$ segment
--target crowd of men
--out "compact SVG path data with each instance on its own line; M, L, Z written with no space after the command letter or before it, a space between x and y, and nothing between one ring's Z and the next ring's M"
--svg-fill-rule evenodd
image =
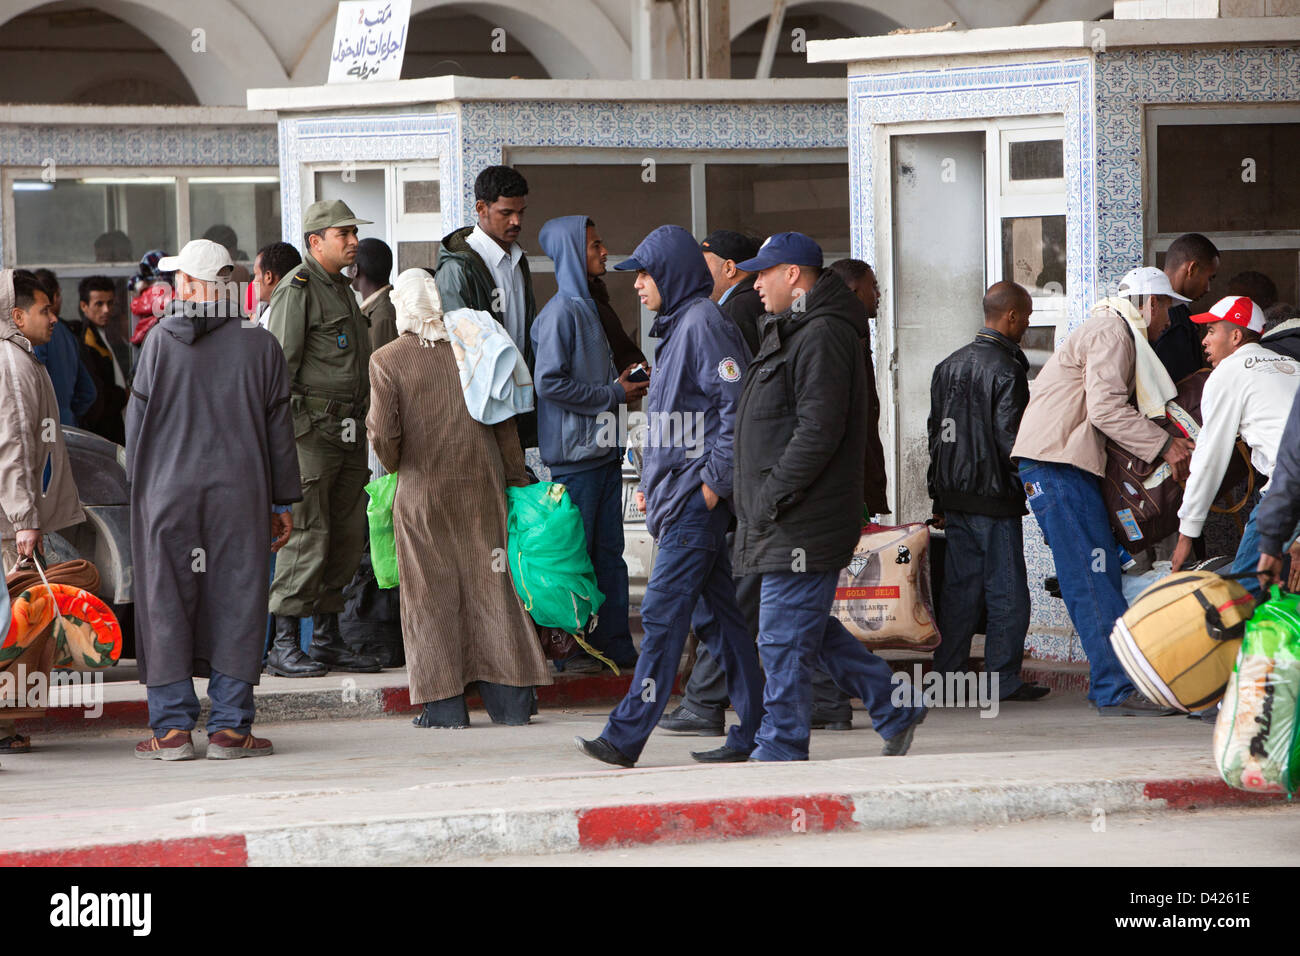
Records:
M850 698L862 699L887 756L907 753L926 706L895 699L889 664L863 647L830 612L840 571L850 562L864 516L889 514L870 330L880 295L870 265L851 258L828 264L814 240L794 231L757 239L722 229L699 242L678 225L655 228L616 269L630 272L658 343L652 363L628 335L604 285L607 251L596 220L585 213L552 219L539 230L539 245L555 264L557 294L539 310L520 237L529 188L516 169L493 165L475 179L476 223L443 237L433 276L441 309L486 312L509 337L535 383L536 409L514 419L520 445L534 449L579 510L603 604L589 645L555 664L561 671L596 672L609 663L634 672L630 688L597 738L576 740L581 752L613 766L634 766L655 727L727 740L692 757L702 762L807 760L811 729L851 727ZM393 306L392 251L379 239L358 240L359 220L342 201L319 201L305 211L302 253L284 241L262 247L251 266L251 300L233 304L227 288L236 267L223 244L199 238L172 257L151 252L133 286L134 352L123 353L101 333L116 304L112 279L82 280L76 320L64 321L53 274L3 273L0 380L6 399L0 482L6 562L39 549L42 536L81 518L42 492L68 479L61 437L39 429L41 407L126 446L136 587L137 652L154 730L135 755L166 760L192 757L199 704L191 678L209 676L208 758L261 756L274 748L253 734L253 688L262 672L291 678L380 669L381 662L346 645L338 618L365 548L371 355L395 341L404 322ZM1279 577L1300 516L1300 320L1283 314L1266 330L1271 282L1244 272L1211 311L1193 316L1184 304L1204 295L1218 268L1218 252L1204 236L1184 235L1169 248L1163 269L1137 268L1066 337L1031 386L1021 343L1034 306L1027 289L999 281L983 297L984 328L933 371L928 486L947 545L935 669L963 672L982 613L987 613L985 670L997 674L1000 700L1035 701L1048 691L1020 677L1030 607L1022 519L1031 509L1052 553L1062 594L1091 666L1090 698L1102 714L1159 715L1126 678L1106 639L1124 608L1121 545L1111 532L1101 492L1106 439L1188 481L1172 566L1189 561L1239 434L1268 485L1246 524L1233 568ZM642 645L632 643L623 534L622 448L607 441L600 418L643 401L649 422L637 499L659 548L641 607ZM1199 442L1171 436L1157 423L1179 380L1208 363ZM702 647L680 707L664 714L689 633ZM0 724L0 750L22 751L30 742ZM301 619L312 620L311 646L301 647ZM24 364L38 361L49 373L38 381ZM728 705L740 723L724 727Z

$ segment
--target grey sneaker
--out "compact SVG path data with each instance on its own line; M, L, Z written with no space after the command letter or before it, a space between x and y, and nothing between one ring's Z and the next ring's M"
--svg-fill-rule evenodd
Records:
M1135 690L1124 700L1117 704L1097 707L1100 716L1143 716L1154 717L1174 715L1180 713L1176 709L1164 707L1149 700Z
M901 756L906 755L910 748L916 728L923 722L928 714L928 709L922 708L918 717L903 731L885 740L881 753L885 756Z

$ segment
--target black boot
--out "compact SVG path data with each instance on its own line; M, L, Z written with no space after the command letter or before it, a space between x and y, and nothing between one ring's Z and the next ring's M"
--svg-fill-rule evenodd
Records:
M308 653L311 659L325 665L332 670L359 672L377 672L382 669L380 663L374 658L354 652L343 641L339 628L337 612L313 615L313 634Z
M266 674L285 677L323 677L328 671L327 667L310 659L300 648L300 621L298 617L276 615L274 619L275 629L272 647L268 653L265 666Z

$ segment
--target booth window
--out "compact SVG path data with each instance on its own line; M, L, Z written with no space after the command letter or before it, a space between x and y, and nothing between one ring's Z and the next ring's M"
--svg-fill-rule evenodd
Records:
M1241 271L1258 271L1268 276L1277 287L1280 302L1294 304L1300 299L1300 180L1294 174L1294 158L1300 150L1300 109L1293 105L1244 105L1199 109L1151 106L1147 111L1148 164L1145 232L1147 261L1161 263L1169 244L1183 232L1200 232L1212 240L1221 252L1218 274L1200 305L1208 304L1227 294L1227 283Z
M1029 290L1034 299L1033 325L1054 325L1063 314L1067 280L1063 131L1059 125L1047 127L1004 127L997 129L1000 145L997 245L1000 249L1001 279L1014 281Z
M827 252L848 250L850 246L849 187L847 167L836 164L820 163L792 164L708 164L706 168L707 230L730 229L760 238L784 231L798 231L810 236Z
M90 263L134 263L149 249L161 248L173 254L177 249L176 183L173 177L109 177L59 178L47 183L39 177L14 179L11 190L16 248L14 262L26 266Z
M605 281L613 305L631 336L648 352L655 342L646 338L651 315L642 311L629 274L614 272L612 266L630 253L651 230L666 223L681 225L700 239L714 229L734 229L762 239L777 231L803 231L821 243L828 263L849 254L848 169L844 150L787 152L730 150L725 152L587 150L537 150L515 150L505 159L529 181L529 203L520 242L529 254L538 305L555 293L554 266L537 244L537 232L545 221L559 215L587 214L595 220L610 253Z
M358 217L372 221L357 228L360 238L377 238L387 243L394 253L394 275L410 268L430 268L434 266L443 234L441 179L437 160L421 162L383 162L365 166L330 164L313 166L310 197L303 196L304 206L312 200L343 200Z
M143 253L159 248L174 255L186 240L208 236L234 245L236 261L249 262L260 245L280 237L280 202L278 177L261 170L100 170L85 168L62 170L49 182L37 171L7 171L5 218L13 222L13 243L6 246L6 265L27 268L51 266L63 276L78 277L97 272L113 276L133 274Z

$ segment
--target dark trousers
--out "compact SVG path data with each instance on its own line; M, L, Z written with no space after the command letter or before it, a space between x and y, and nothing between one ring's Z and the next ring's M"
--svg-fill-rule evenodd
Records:
M241 734L249 734L254 717L254 685L212 670L209 678L208 695L211 702L211 710L206 726L209 735L219 730L229 729ZM173 729L191 731L195 728L200 712L200 704L191 677L165 685L148 686L147 695L151 727L158 737Z
M765 761L807 760L812 704L810 669L816 664L831 675L834 681L864 702L877 732L886 739L896 736L917 720L921 707L895 701L893 671L887 662L863 647L830 612L839 572L775 572L762 574L758 647L765 670L764 713L751 759Z
M723 664L729 696L741 721L730 728L725 745L736 751L750 753L762 714L763 681L744 618L737 606L728 550L724 541L731 514L724 501L709 512L701 491L693 492L684 512L659 534L659 548L641 608L644 635L630 690L612 713L601 736L633 761L638 758L668 703L696 605L702 602L710 614L709 622L697 630L697 637Z
M636 655L629 625L629 587L627 566L623 558L624 544L621 461L617 460L595 469L569 473L552 472L553 480L564 485L582 517L589 555L595 572L598 588L605 597L597 615L598 625L588 639L592 645L619 666L630 666Z
M1022 517L998 517L950 511L945 514L946 549L939 626L942 642L935 653L933 669L941 673L965 671L971 643L983 610L987 608L984 672L999 674L998 697L1003 700L1023 684L1020 674L1024 653L1024 643L1030 619L1030 600L1023 549Z
M702 645L698 648L696 661L684 692L683 705L693 713L710 720L721 720L729 704L724 670ZM840 689L825 671L814 667L812 674L813 709L811 718L814 723L852 720L852 708L849 695ZM743 614L752 640L756 641L758 633L761 575L744 575L735 578L737 602ZM707 609L700 604L692 617L692 627L698 635L701 626L708 626L709 616Z

